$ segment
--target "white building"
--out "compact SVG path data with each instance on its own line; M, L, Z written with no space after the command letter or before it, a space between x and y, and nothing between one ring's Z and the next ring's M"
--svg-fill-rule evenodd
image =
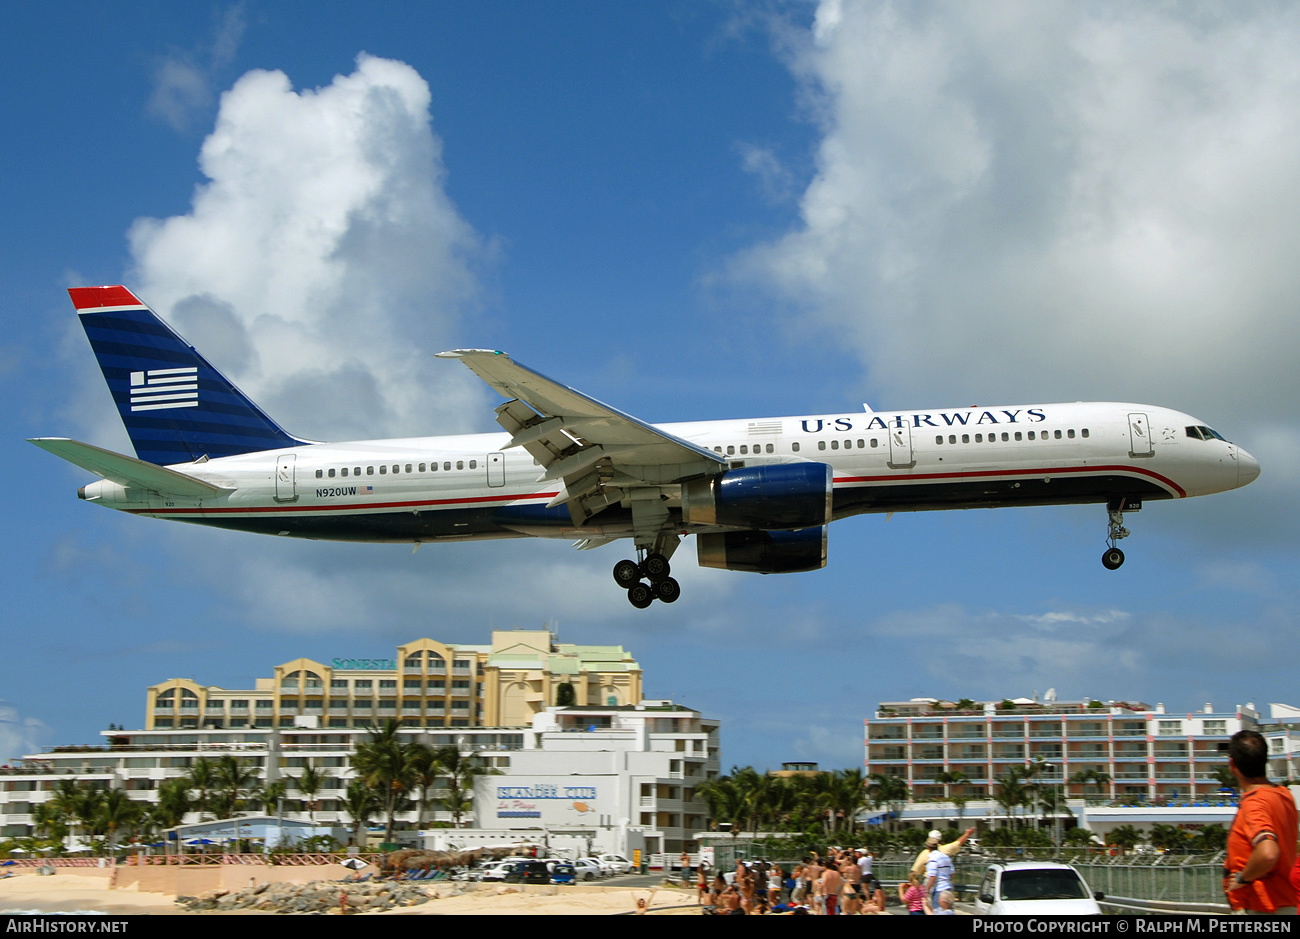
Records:
M627 855L636 847L651 855L692 850L694 834L707 828L707 807L695 794L695 787L719 774L718 722L669 701L648 700L632 706L552 707L537 715L521 749L512 751L500 775L479 777L475 793L476 829L432 830L422 833L427 847L440 848L531 842L546 845L553 853L580 856L603 850Z

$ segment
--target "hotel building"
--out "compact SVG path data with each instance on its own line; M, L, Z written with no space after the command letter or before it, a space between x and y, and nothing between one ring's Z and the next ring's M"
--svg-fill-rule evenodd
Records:
M952 702L922 697L903 702L881 702L874 716L865 720L865 771L905 779L915 802L948 800L955 796L970 800L992 799L998 780L1009 768L1039 762L1066 787L1068 798L1099 800L1192 801L1211 798L1223 785L1215 771L1226 766L1226 752L1230 736L1241 729L1260 729L1260 716L1252 704L1218 713L1208 704L1199 712L1167 713L1164 706L1132 702L1005 700L997 702ZM1104 783L1073 781L1078 774L1091 770L1108 777ZM942 774L960 772L966 781L956 784L944 782Z
M555 704L559 685L571 684L577 705L626 705L642 700L641 666L622 647L557 643L548 631L493 631L491 645L451 644L423 638L398 646L392 658L333 658L327 663L303 657L274 667L272 677L258 678L253 689L226 689L178 677L148 688L145 730L197 729L366 728L396 718L406 727L525 727L542 709Z

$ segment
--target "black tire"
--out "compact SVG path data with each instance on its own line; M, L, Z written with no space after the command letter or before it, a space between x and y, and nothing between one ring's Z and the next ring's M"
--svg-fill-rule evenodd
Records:
M644 609L650 606L654 600L654 594L649 585L639 582L628 589L628 598L630 603L637 609Z
M1103 554L1102 559L1103 566L1109 570L1116 570L1123 565L1125 558L1124 553L1116 547L1112 547L1107 549Z
M655 553L647 556L642 566L644 574L653 582L658 582L669 577L671 569L668 559L660 554Z
M653 584L655 597L665 603L671 603L676 601L680 597L681 591L678 582L669 576Z
M642 578L639 567L635 561L626 559L618 562L613 569L613 575L616 582L624 589L628 589Z

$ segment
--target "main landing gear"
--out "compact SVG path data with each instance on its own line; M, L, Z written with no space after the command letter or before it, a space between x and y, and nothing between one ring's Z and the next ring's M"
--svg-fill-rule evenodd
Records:
M1115 545L1117 541L1129 536L1129 530L1123 526L1123 510L1126 506L1126 499L1112 500L1107 506L1108 518L1107 548L1102 557L1103 566L1109 570L1116 570L1124 563L1125 557L1124 552ZM1128 507L1133 510L1140 509L1141 503L1132 503Z
M656 599L666 603L675 602L680 595L680 584L670 576L670 565L667 557L658 553L650 553L639 562L628 559L619 561L613 568L613 575L616 582L627 591L629 602L638 609L646 609Z

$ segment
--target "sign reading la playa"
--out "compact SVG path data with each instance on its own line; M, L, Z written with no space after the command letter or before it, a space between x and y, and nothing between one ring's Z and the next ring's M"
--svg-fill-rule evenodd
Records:
M919 428L923 426L942 427L995 424L1039 423L1047 419L1042 408L1012 409L952 412L901 414L892 416L892 426L898 428L909 426ZM890 425L880 415L872 415L867 422L856 426L852 418L842 417L833 419L829 428L836 431L847 432L855 430L887 430ZM828 426L823 419L805 419L800 423L804 433L818 433ZM936 417L944 423L938 424Z
M397 662L393 659L371 659L367 658L355 659L334 658L331 664L332 668L342 670L375 670L392 671L397 669Z

